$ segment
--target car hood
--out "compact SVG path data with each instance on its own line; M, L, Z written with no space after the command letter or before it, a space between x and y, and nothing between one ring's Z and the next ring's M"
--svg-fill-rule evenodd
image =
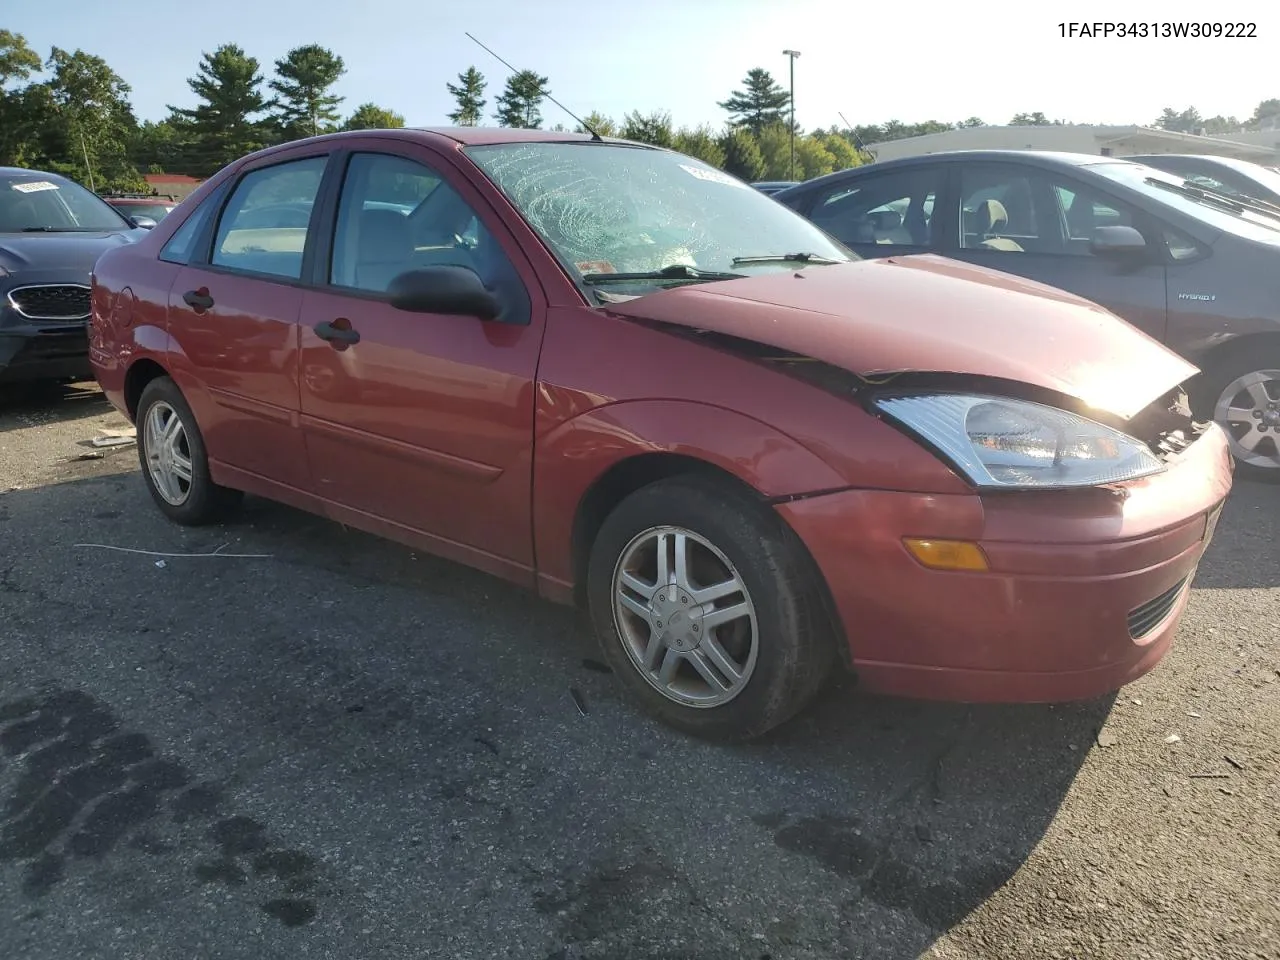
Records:
M147 233L123 228L119 231L15 234L0 234L0 266L11 273L35 268L43 272L66 270L70 272L89 274L99 256L108 249L135 242L134 233Z
M1057 289L1000 272L932 255L916 255L809 268L671 288L608 306L609 311L625 317L670 323L745 339L819 360L862 376L910 372L956 373L1016 381L1064 394L1126 420L1197 372L1198 368L1097 304Z

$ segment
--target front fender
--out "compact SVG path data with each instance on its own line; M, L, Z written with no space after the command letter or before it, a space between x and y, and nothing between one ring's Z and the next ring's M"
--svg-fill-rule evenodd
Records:
M600 477L626 459L664 452L693 458L724 470L767 498L791 496L849 487L848 481L795 439L750 416L706 403L669 400L637 400L604 405L562 422L535 440L533 488L534 536L539 578L544 590L560 596L573 587L573 527L580 503Z

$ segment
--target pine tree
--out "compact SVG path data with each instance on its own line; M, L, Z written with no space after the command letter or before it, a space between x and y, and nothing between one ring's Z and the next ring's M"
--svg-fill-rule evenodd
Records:
M459 84L446 83L448 91L456 99L457 109L447 115L456 124L462 126L477 126L483 115L482 111L487 101L482 95L487 83L483 75L472 65L466 72L458 75Z
M502 127L538 129L541 125L540 104L549 92L547 88L548 79L530 70L522 70L508 78L503 94L497 100L498 112L494 115Z
M746 129L756 135L773 123L787 123L785 113L790 103L790 95L774 81L770 73L762 68L752 68L744 78L744 89L732 93L729 98L718 105L729 112L732 124Z

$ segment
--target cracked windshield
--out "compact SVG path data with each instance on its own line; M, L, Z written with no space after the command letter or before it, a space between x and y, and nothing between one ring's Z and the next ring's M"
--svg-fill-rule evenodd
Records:
M725 279L725 275L743 276L762 271L794 269L810 262L846 261L857 258L809 222L747 184L693 158L668 152L592 143L535 143L474 146L465 151L506 194L572 273L590 282L602 275L667 272L670 276L637 278L624 284L634 293L669 280Z

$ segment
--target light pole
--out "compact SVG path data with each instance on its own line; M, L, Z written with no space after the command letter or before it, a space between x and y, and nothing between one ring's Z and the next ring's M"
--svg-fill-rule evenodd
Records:
M790 157L789 178L794 181L795 155L795 113L794 90L794 61L800 55L799 51L787 49L783 51L783 55L789 56L790 74Z

